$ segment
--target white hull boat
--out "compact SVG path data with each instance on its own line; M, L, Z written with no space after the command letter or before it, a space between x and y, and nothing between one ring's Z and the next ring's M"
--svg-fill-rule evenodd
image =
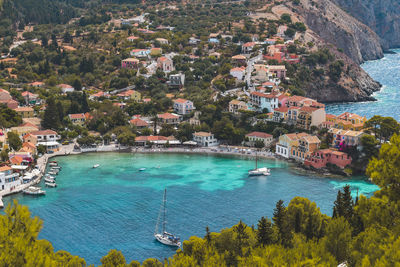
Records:
M52 162L50 162L49 165L51 167L57 167L58 165L58 163Z
M54 182L47 182L44 184L48 187L53 187L51 188L57 187L57 184Z
M55 179L47 178L43 179L46 181L44 182L51 183L55 183Z
M58 174L58 173L50 171L49 170L48 174L53 176Z
M45 195L47 191L41 190L41 188L31 186L24 190L23 191L24 194L33 195L39 196L40 195Z
M97 164L93 165L93 168L97 168L101 165L100 164Z
M248 173L249 176L269 176L270 174L270 169L269 169L265 167L259 168L257 167L258 159L257 155L256 153L256 158L255 169L249 170Z
M249 176L269 176L270 174L270 169L263 167L264 168L260 168L252 170L251 170L248 172Z
M165 245L177 247L181 247L181 243L180 238L173 234L167 232L166 229L166 223L167 225L166 218L166 190L165 188L164 193L163 202L161 207L160 210L158 217L155 231L154 236L156 240ZM158 232L158 228L161 217L161 215L163 216L162 223L162 232L160 233Z

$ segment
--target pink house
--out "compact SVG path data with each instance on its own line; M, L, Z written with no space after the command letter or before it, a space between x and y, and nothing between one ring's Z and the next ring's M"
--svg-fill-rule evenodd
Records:
M349 165L350 165L352 161L351 157L347 154L343 152L338 151L329 149L322 149L324 150L319 150L313 153L305 159L304 164L307 166L311 166L317 169L324 168L329 163L337 166L343 169L344 168Z
M140 61L138 59L134 58L128 58L121 61L121 68L137 69L139 67L139 63Z
M173 61L170 59L166 57L161 57L157 59L157 67L161 69L165 72L169 72L173 71Z

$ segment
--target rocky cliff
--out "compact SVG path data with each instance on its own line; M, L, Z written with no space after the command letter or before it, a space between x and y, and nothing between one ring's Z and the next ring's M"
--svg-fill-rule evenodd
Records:
M368 26L382 38L382 44L384 48L395 48L400 47L400 0L332 0L350 14Z
M345 54L359 64L367 60L377 59L383 57L383 51L380 37L367 26L356 19L344 11L330 0L301 0L299 5L291 5L292 9L301 16L308 27L326 41L343 50Z

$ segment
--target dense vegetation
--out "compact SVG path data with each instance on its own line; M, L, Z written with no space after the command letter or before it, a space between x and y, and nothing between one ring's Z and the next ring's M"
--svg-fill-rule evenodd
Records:
M205 266L336 266L344 261L350 266L396 266L400 260L400 231L398 226L400 222L400 136L394 134L389 143L383 144L378 156L373 158L368 166L367 173L381 189L369 199L362 195L353 199L348 185L339 191L333 209L332 217L322 214L314 202L301 197L294 197L286 208L282 200L278 201L274 210L272 219L261 217L256 227L247 225L241 221L231 228L224 229L219 233L210 232L207 226L205 238L193 237L183 243L183 247L173 257L162 263L155 259L147 259L142 266ZM0 216L0 265L5 266L85 266L85 261L64 251L55 252L48 241L36 239L43 223L37 218L31 218L27 208L15 204L6 208L5 215ZM102 266L141 266L135 260L128 265L121 252L111 249L109 253L101 259Z

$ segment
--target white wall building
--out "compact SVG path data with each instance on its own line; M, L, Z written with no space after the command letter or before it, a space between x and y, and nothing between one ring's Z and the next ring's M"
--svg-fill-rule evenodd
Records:
M195 106L194 106L192 101L187 100L185 99L179 98L175 100L174 99L174 104L173 106L176 113L180 115L184 115L188 114L192 111L195 110Z
M268 109L268 112L273 112L275 108L278 108L279 104L278 96L274 94L267 94L259 92L252 92L250 96L251 98L251 104L257 109L261 111L264 109Z
M195 132L193 135L193 141L195 141L198 145L206 147L216 146L218 145L218 141L217 140L212 133L204 132Z
M2 190L11 191L16 187L22 184L21 183L20 175L17 173L13 173L12 168L8 166L2 166L4 167L0 167L0 189Z

